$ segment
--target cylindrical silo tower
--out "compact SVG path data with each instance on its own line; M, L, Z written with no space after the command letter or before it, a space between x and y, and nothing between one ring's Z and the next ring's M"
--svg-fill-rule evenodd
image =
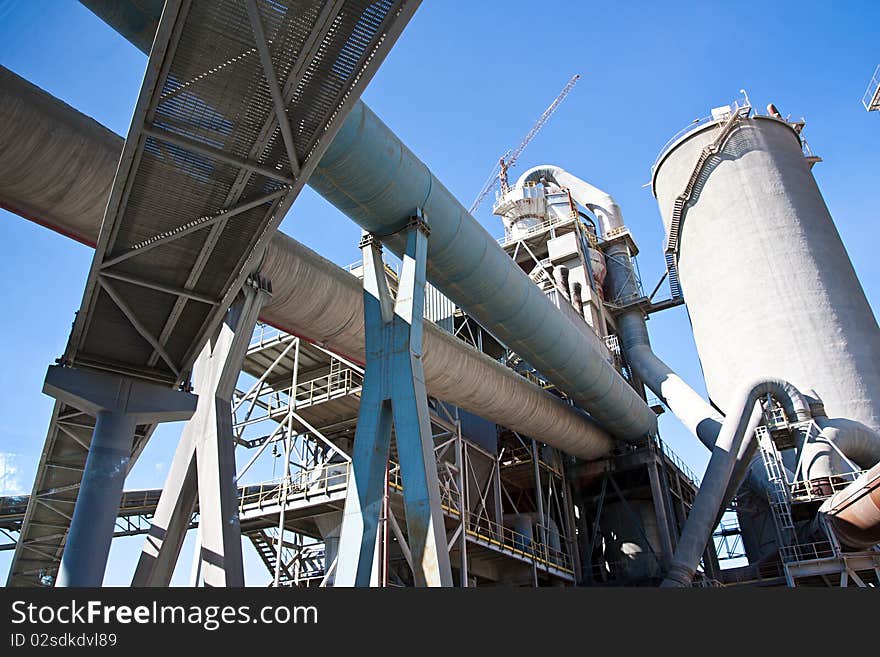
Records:
M829 416L859 420L880 431L880 330L802 150L799 124L792 124L778 116L752 116L741 109L738 116L716 112L716 120L694 127L671 145L656 163L652 183L669 239L667 253L677 253L677 268L710 398L725 412L737 385L761 377L776 377L789 381L803 391L816 390Z

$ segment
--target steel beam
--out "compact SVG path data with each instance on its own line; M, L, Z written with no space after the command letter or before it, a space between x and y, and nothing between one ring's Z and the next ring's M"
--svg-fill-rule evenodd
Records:
M195 408L196 398L192 395L121 376L51 365L44 384L44 393L96 417L96 422L73 515L57 582L58 586L98 586L102 584L124 482L132 455L134 435L138 424L189 419Z
M267 281L254 275L231 308L217 334L205 345L194 366L194 385L200 399L195 413L184 429L132 582L132 586L167 586L170 582L197 499L200 513L199 532L200 543L198 557L204 582L207 586L244 586L238 510L231 401L235 386L260 309L270 293Z
M402 233L406 244L397 298L393 299L387 285L379 238L368 235L363 239L365 331L367 361L354 445L353 464L353 481L348 487L341 531L335 586L368 586L372 568L390 446L392 420L395 427L414 579L417 586L452 586L452 582L422 363L422 330L428 227L422 216L412 218Z

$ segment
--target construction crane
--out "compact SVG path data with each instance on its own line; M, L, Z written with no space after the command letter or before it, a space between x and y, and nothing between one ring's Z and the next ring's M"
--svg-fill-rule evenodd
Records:
M509 185L507 172L515 163L524 150L568 95L580 78L580 74L575 74L567 83L550 105L539 118L518 146L505 152L493 169L480 192L470 207L469 211L472 215L499 181L502 194L508 191Z

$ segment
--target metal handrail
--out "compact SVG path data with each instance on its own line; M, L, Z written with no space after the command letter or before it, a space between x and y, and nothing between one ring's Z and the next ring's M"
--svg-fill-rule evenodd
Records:
M866 472L866 469L857 471L808 480L800 480L789 484L792 501L803 502L824 500L847 487ZM831 492L823 492L829 490Z
M711 115L695 119L689 124L675 133L661 148L651 167L652 174L660 161L666 154L674 143L685 134L700 126L718 121L720 121ZM729 104L732 114L751 107L750 103L744 102L742 105L738 99Z
M684 462L658 435L654 440L655 445L659 447L661 451L695 486L699 487L701 482L700 478Z
M509 232L505 231L505 236L497 239L498 244L503 247L542 232L554 226L562 225L574 222L577 218L577 215L565 218L561 218L553 216L545 220L540 223L530 227L515 237L511 236Z
M363 385L363 374L352 368L345 368L332 371L325 375L296 384L295 408L306 408L342 396L353 394L359 391ZM257 407L263 414L255 414L236 424L239 428L254 424L287 412L290 406L292 386L284 388L263 390L256 395Z
M564 551L555 549L533 537L529 537L510 528L468 510L464 510L464 530L467 535L475 539L487 542L501 551L532 560L537 564L570 574L574 574L572 557ZM462 518L460 491L441 486L441 505L445 513L451 516ZM389 462L389 487L402 493L403 487L399 464ZM535 528L537 535L557 536L561 544L573 544L572 540L563 536L553 529L536 524Z
M834 558L836 555L833 545L827 541L810 543L796 544L780 547L780 555L783 562L786 563Z
M239 512L276 505L283 495L305 498L315 495L324 494L346 487L349 481L350 465L342 463L330 463L308 470L301 470L294 474L243 488L239 501ZM574 570L571 551L559 550L534 537L530 537L469 510L464 510L464 521L465 531L468 536L491 544L501 551L529 559L542 566L572 574ZM460 491L447 486L441 486L441 504L444 512L453 517L463 517ZM388 483L390 488L402 493L403 483L399 465L389 461ZM573 541L551 528L536 524L535 529L537 536L557 537L561 545L572 547ZM342 469L335 472L330 472L334 469Z
M268 343L277 341L289 335L279 329L262 322L258 322L252 335L249 345L249 349L265 346Z
M252 486L244 486L239 499L239 508L243 513L246 509L259 508L277 504L283 494L296 497L308 497L313 495L324 494L348 485L350 467L344 463L329 463L319 467L306 470L299 470L294 474L272 480L261 482ZM332 469L341 469L331 473Z

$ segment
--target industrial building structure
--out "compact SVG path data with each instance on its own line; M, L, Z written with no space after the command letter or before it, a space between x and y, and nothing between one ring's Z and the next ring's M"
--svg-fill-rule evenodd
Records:
M818 160L803 139L804 122L753 109L747 97L714 111L667 142L653 166L651 184L666 231L664 279L646 294L635 262L639 249L613 196L556 165L531 167L510 186L503 158L494 210L506 234L497 242L358 96L419 3L410 1L266 2L259 0L120 2L82 1L151 58L128 138L124 140L4 68L0 74L0 205L97 250L65 356L49 369L44 390L57 399L31 496L0 500L0 521L14 551L9 586L100 585L112 536L145 536L133 586L168 586L187 531L199 532L192 583L243 586L242 536L255 548L275 586L581 586L878 585L880 577L880 330L810 170ZM362 261L343 270L275 229L306 183L363 228ZM711 398L706 400L656 356L645 323L652 313L685 304ZM162 490L123 491L124 478L159 422L189 417ZM658 435L657 414L671 411L713 454L701 483ZM743 555L749 565L722 569L724 558Z

